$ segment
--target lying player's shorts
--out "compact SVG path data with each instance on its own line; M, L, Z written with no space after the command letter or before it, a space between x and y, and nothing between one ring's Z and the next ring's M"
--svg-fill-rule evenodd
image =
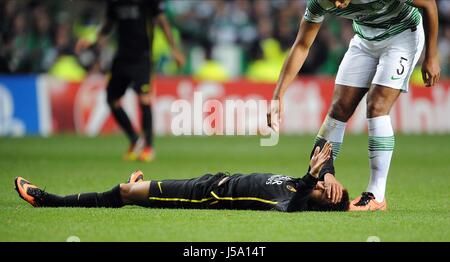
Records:
M210 192L214 191L217 188L221 180L227 177L227 175L223 173L218 173L214 175L207 174L198 178L182 180L166 180L156 181L154 180L150 181L149 198L147 202L141 204L145 206L159 208L167 208L208 209L217 202Z
M148 201L137 203L141 206L156 208L173 208L196 209L228 209L251 210L274 210L278 208L283 208L279 211L287 211L286 201L292 198L292 190L283 187L279 191L279 186L275 185L272 189L266 188L261 191L259 185L266 183L268 178L273 177L282 177L283 181L290 178L278 175L262 173L261 174L255 173L250 175L217 173L216 175L208 174L198 178L183 180L172 180L150 181L150 185ZM280 199L280 207L276 201L266 196L271 194Z
M108 102L113 102L118 99L122 97L125 93L128 87L132 87L138 95L149 93L150 89L151 61L147 57L140 60L135 60L129 61L118 58L116 58L113 63L111 74L111 78L109 81L107 88L107 96Z
M339 68L335 83L338 85L363 88L369 88L373 85L379 85L401 90L404 92L408 91L409 80L423 50L425 37L422 23L416 27L409 29L399 34L385 40L379 41L372 41L364 40L356 34L350 43L349 48L342 61Z

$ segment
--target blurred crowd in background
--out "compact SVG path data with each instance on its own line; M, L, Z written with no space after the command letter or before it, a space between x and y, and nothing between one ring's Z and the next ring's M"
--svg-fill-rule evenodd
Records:
M242 77L258 81L276 81L284 59L297 34L299 22L305 11L306 0L165 0L166 14L171 22L178 43L189 60L184 68L178 69L170 56L170 50L160 29L156 29L153 56L155 73L162 75L191 75L197 78L222 81ZM74 46L78 38L84 38L96 41L96 32L104 17L105 5L103 1L87 0L0 0L0 73L9 74L48 73L69 80L81 80L88 74L109 71L115 50L115 42L102 40L90 49L79 54L74 53ZM305 74L334 75L345 52L349 41L354 35L350 21L329 16L324 23L301 73ZM438 0L440 16L440 33L439 48L443 76L450 77L450 1Z

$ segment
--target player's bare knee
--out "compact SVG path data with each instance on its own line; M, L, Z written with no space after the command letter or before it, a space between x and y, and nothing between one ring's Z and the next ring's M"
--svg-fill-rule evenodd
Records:
M130 200L132 193L132 184L120 184L120 193L122 201L126 202Z
M353 112L349 106L343 104L336 101L337 102L333 102L333 103L330 110L329 115L333 118L339 121L343 122L347 122L353 113Z

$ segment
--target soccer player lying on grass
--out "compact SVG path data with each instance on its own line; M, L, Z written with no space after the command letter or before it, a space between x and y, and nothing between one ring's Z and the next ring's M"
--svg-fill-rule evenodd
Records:
M274 210L286 212L303 211L347 211L349 207L349 199L348 192L335 180L331 144L323 140L319 140L313 150L308 173L301 178L295 178L279 175L260 173L254 173L249 175L235 174L230 176L224 173L208 174L194 179L180 180L144 181L142 171L133 172L127 184L121 184L106 192L100 193L86 193L64 196L58 196L44 191L33 185L21 177L16 178L15 186L20 197L35 207L97 207L118 208L127 205L135 205L153 208L221 209ZM332 182L326 182L329 178Z

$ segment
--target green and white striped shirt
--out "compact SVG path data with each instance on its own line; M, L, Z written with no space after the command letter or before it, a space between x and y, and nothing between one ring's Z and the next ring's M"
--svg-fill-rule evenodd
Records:
M321 23L324 19L325 14L331 14L353 20L353 28L356 34L362 38L371 41L379 41L387 39L404 31L419 25L421 21L421 15L418 9L411 5L414 0L352 0L348 7L343 9L337 9L331 1L327 0L308 0L307 7L304 17L307 21L315 23Z

